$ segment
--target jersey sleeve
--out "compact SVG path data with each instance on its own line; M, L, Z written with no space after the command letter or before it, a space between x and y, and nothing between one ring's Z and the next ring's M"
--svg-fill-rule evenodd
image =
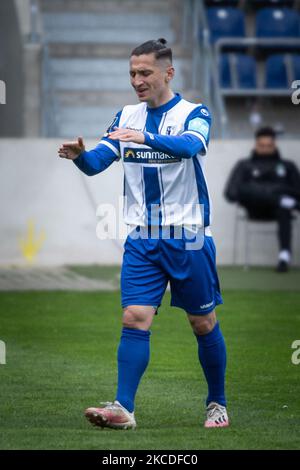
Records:
M203 148L201 154L205 155L207 151L208 146L210 137L211 123L211 115L207 107L202 105L199 105L189 114L185 122L184 129L181 135L192 135L198 138L203 144Z
M203 143L199 139L193 135L189 134L183 135L169 135L153 134L148 131L144 132L145 140L145 144L154 149L157 150L168 153L174 156L182 158L191 158L198 153L201 153L204 149Z
M184 158L190 158L199 153L202 155L206 154L208 145L210 132L211 118L209 111L205 106L199 105L189 114L184 124L184 127L180 135L169 135L153 134L150 132L144 132L145 140L145 144L154 149L173 154L172 155Z
M115 141L108 138L108 134L114 127L119 125L120 115L121 117L121 111L117 113L112 122L98 144L95 148L89 151L84 151L73 161L76 166L83 172L88 176L92 176L97 174L103 171L111 165L115 161L120 160L120 152L119 141Z
M120 146L119 141L113 140L108 137L108 134L113 131L114 127L119 127L120 118L123 111L119 111L115 116L113 120L107 129L100 141L99 144L102 144L108 148L115 154L116 158L116 160L119 160L121 156L120 151Z

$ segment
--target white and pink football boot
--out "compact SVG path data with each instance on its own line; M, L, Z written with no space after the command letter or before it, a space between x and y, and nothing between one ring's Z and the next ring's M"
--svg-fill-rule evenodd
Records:
M206 428L227 427L229 426L229 419L227 414L226 407L223 406L215 402L211 402L207 407L206 411L207 413L206 420L204 424L205 429Z
M116 400L113 402L101 402L106 405L102 408L90 407L85 410L85 416L93 425L103 427L107 427L117 429L136 429L136 423L134 415L134 412L131 413L126 409Z

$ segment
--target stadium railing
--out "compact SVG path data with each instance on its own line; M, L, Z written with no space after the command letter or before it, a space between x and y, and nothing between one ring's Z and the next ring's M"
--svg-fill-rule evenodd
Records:
M41 28L40 15L39 6L37 2L37 0L30 0L30 6L29 4L30 12L30 25L29 42L33 43L37 43L40 42L41 36Z
M215 90L216 100L223 102L220 106L223 110L223 115L220 123L222 127L221 134L223 136L228 136L228 116L225 104L225 97L277 97L292 96L292 88L282 89L260 87L248 89L246 88L222 88L220 85L220 81L218 65L219 63L223 48L230 45L255 48L272 46L274 48L277 46L281 48L286 47L287 49L292 46L300 47L300 38L256 38L243 38L239 39L235 38L221 38L217 40L213 47L213 53L210 59L215 63L213 68L217 74L217 84Z
M224 100L219 92L218 81L218 71L215 60L213 58L213 50L210 39L210 31L208 26L204 3L203 0L193 0L193 36L192 45L193 49L192 62L192 86L194 90L199 90L204 101L212 110L216 118L216 137L225 137L226 121L227 119L224 104Z
M42 136L48 137L57 135L57 124L55 120L57 104L55 97L53 84L54 79L50 64L49 53L49 48L47 42L45 41L42 18L39 2L36 0L30 0L29 9L30 7L30 31L28 39L29 42L35 44L40 44L41 48L41 122L42 120L41 128Z
M55 117L59 115L58 110L58 104L55 95L53 83L54 83L54 78L53 73L51 68L50 59L49 48L47 43L43 41L42 46L42 135L45 137L52 137L58 135L58 124Z

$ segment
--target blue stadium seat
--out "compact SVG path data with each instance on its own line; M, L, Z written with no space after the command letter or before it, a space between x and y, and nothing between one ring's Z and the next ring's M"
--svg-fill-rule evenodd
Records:
M268 57L266 61L266 82L265 84L266 88L271 88L286 89L288 86L287 73L286 66L284 60L284 55L280 54L275 54Z
M240 38L245 37L245 19L243 11L237 8L231 7L222 8L218 7L211 7L207 9L207 16L208 24L210 29L211 37L211 42L215 43L219 38L230 37Z
M220 87L223 88L231 88L231 76L229 59L228 58L228 54L221 54L219 60L219 79Z
M243 54L237 53L232 53L230 54L221 54L220 58L219 69L220 83L222 88L229 88L252 89L256 89L256 63L254 57Z
M222 7L233 6L237 6L239 2L239 0L205 0L205 5L208 6L217 6Z
M300 80L300 55L293 55L292 58L293 67L294 77L295 80Z
M288 38L299 37L299 16L297 12L289 8L264 8L258 11L256 18L256 36L260 38Z
M250 2L252 7L256 8L271 7L279 7L286 6L291 7L294 5L295 1L296 0L251 0Z
M266 65L266 82L265 84L267 88L272 88L285 89L290 88L292 80L300 79L300 55L292 54L275 54L267 58Z

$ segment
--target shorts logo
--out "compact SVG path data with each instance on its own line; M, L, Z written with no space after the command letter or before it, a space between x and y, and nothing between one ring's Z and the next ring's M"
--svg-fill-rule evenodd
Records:
M137 163L151 164L155 163L164 164L180 162L182 158L172 156L163 152L157 151L147 148L124 148L124 162Z
M212 300L211 302L200 306L200 309L205 309L211 307L214 303Z

